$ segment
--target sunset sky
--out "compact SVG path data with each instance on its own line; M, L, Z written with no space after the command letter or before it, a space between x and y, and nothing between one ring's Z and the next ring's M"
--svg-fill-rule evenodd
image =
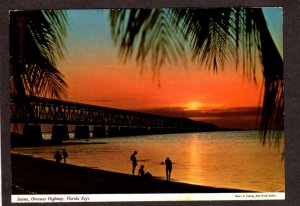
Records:
M124 64L120 62L118 49L112 41L108 10L67 10L68 20L68 35L65 40L67 48L64 59L58 62L57 67L62 72L69 87L67 100L109 107L173 116L187 117L197 120L214 123L221 127L242 128L252 129L257 127L256 122L257 112L262 86L262 75L257 71L257 85L243 77L243 73L240 67L237 72L235 66L226 66L225 70L216 74L203 68L195 63L189 62L187 68L180 64L176 65L167 65L161 68L160 76L155 78L149 65L143 72L134 60ZM282 55L282 10L278 8L263 9L272 35Z

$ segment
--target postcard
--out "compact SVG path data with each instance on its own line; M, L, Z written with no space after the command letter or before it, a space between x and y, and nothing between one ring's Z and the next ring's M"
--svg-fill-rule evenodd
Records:
M10 122L12 188L11 203L33 203L157 201L271 200L285 200L285 160L283 108L283 10L279 7L192 8L167 8L121 9L13 10L9 11L10 79Z

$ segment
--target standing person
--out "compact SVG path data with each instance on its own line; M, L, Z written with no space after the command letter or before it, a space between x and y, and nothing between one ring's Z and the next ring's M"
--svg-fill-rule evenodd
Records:
M60 163L61 159L62 161L62 156L60 152L59 151L55 151L57 152L54 154L55 161L56 159L56 163Z
M65 165L66 164L66 160L68 156L68 154L66 150L64 149L63 148L62 154L64 161Z
M131 158L133 168L132 169L132 173L134 176L135 169L137 165L137 161L135 155L136 157L137 151L133 151L135 152L131 155L130 160Z
M169 158L168 156L165 161L166 169L166 175L168 182L170 180L172 168L172 162Z

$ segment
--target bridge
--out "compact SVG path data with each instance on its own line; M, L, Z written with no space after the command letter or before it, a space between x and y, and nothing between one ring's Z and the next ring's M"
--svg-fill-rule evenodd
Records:
M211 131L219 129L215 125L207 123L199 122L186 118L177 118L130 111L110 108L55 99L36 97L30 97L22 98L18 96L11 96L10 101L10 111L11 123L24 123L23 135L29 138L33 141L42 139L41 134L41 124L53 124L52 139L59 141L69 139L68 125L75 125L75 138L90 138L90 131L89 127L93 127L93 137L108 137L157 134L176 133L198 132L203 131Z

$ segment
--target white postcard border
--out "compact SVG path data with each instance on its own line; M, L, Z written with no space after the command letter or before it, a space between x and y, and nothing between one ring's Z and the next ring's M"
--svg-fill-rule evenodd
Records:
M172 194L168 193L164 194L86 194L64 195L59 194L55 195L11 195L11 203L51 203L74 202L136 202L159 201L210 201L233 200L285 200L285 192L273 192L269 193L180 193Z

